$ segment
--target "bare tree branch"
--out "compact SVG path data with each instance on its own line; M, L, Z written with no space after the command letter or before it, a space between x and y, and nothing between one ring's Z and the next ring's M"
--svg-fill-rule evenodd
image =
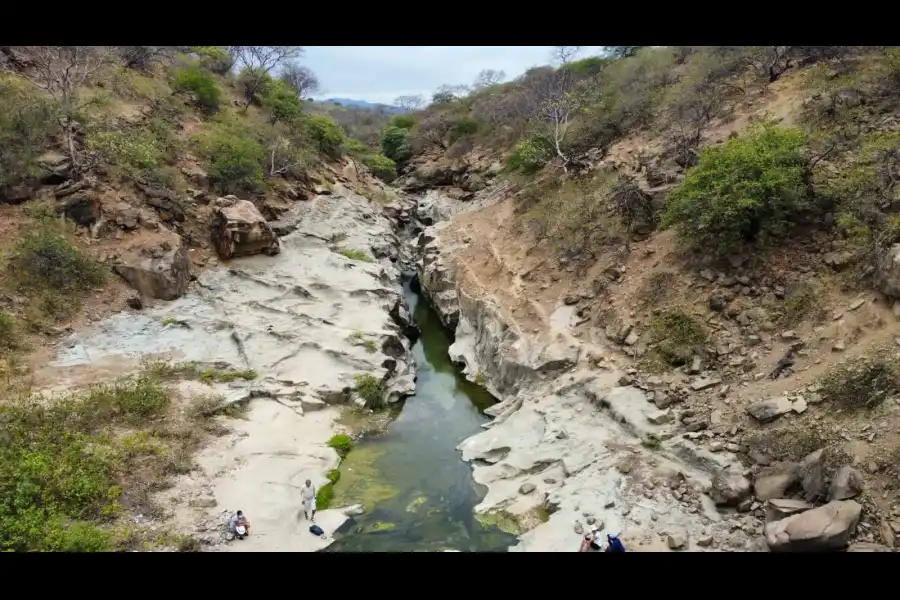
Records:
M266 76L276 67L283 63L299 58L303 52L303 48L299 46L229 46L229 50L238 65L243 66L245 93L248 103L245 107L245 110L262 90L265 84Z
M506 76L505 72L501 70L500 71L489 69L481 71L473 82L472 87L473 90L480 90L500 83L504 80Z
M300 97L307 97L319 91L320 87L320 83L317 77L313 71L306 67L294 64L289 64L284 67L280 79L287 85L296 91Z
M552 60L560 65L567 65L581 50L581 46L555 46L551 54Z
M424 98L420 95L405 95L395 98L394 105L400 108L405 112L409 113L419 109L425 104Z
M86 105L80 101L80 89L94 78L102 68L110 62L112 56L110 47L76 46L28 46L21 49L27 54L30 70L19 74L24 78L38 88L48 93L54 100L58 107L59 123L64 135L68 157L75 172L82 173L85 167L80 160L75 141L75 120L78 113Z

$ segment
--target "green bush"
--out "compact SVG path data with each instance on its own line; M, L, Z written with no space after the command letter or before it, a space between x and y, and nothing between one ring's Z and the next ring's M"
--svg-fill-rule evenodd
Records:
M354 377L354 382L356 391L359 396L366 401L366 406L370 408L377 409L382 408L383 403L384 385L384 381L381 379L369 374L365 374Z
M55 231L48 225L43 225L28 233L13 246L8 265L8 272L22 289L45 289L62 292L87 291L104 282L106 277L106 269L100 264L88 257L62 234Z
M671 309L664 312L654 315L650 322L649 331L651 338L656 344L655 353L668 363L675 366L687 363L692 358L698 347L704 343L707 337L707 331L703 324L697 319L680 309Z
M479 123L473 119L465 117L455 122L450 129L448 136L448 143L452 144L463 137L475 134L479 129Z
M548 161L552 155L552 150L546 139L539 136L535 136L522 140L516 144L514 150L507 160L507 166L509 170L529 174L539 171Z
M412 151L409 144L409 129L396 126L391 126L386 129L382 135L381 142L381 149L384 156L392 160L397 164L403 164L410 159L412 155Z
M17 184L27 178L39 174L39 169L37 159L58 128L52 105L33 88L24 82L12 77L0 78L0 198L4 187Z
M309 121L311 135L317 146L320 152L332 158L340 158L345 139L343 130L331 117L320 115L312 117Z
M118 167L127 175L135 179L142 171L154 169L162 163L164 156L162 149L153 134L148 131L135 131L131 132L113 131L91 132L87 137L85 145L87 150L99 156L103 161Z
M221 101L221 92L211 74L200 67L195 65L181 69L175 74L173 89L177 92L190 94L194 105L207 114L213 114L218 111Z
M396 128L409 130L415 125L416 119L412 115L404 114L400 114L392 117L388 123L388 128L394 127Z
M116 516L122 511L119 501L123 491L118 482L120 477L127 469L127 458L118 444L104 429L108 425L158 415L168 404L168 393L151 379L143 378L110 386L98 386L88 393L56 398L49 402L45 399L14 400L0 406L0 421L4 424L0 456L0 549L16 551L102 551L111 549L111 535L90 522L104 522Z
M204 162L204 166L217 191L224 194L256 193L264 187L264 176L263 165L266 159L265 153L254 132L240 122L234 121L223 121L215 124L197 138L200 154Z
M343 248L338 248L337 252L343 256L349 259L358 261L363 262L371 263L373 261L365 251L353 249Z
M381 154L371 154L363 156L362 161L372 172L376 177L388 183L396 179L397 175L396 163L389 158Z
M269 78L260 94L262 105L270 111L274 122L293 123L303 116L302 104L296 92L282 81Z
M722 146L709 148L702 153L698 165L688 173L682 185L671 193L662 221L664 227L675 226L681 238L718 255L726 255L751 242L766 243L784 235L791 225L792 217L809 206L808 172L804 134L799 129L783 129L773 125L754 127L745 137L731 139Z
M200 56L202 66L212 72L221 75L225 75L230 71L234 64L234 59L225 47L215 46L196 46L191 49Z
M316 507L319 511L328 509L329 508L334 497L333 483L330 482L320 486L316 494Z
M328 446L336 450L341 459L345 458L353 448L354 445L352 439L348 436L344 434L336 434L331 437L327 443Z

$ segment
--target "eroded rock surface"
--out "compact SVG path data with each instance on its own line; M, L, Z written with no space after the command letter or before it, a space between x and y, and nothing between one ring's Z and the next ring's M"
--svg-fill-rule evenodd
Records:
M177 530L214 540L225 510L245 509L262 535L222 547L227 550L314 551L327 544L309 533L296 518L299 487L308 476L318 485L325 484L324 473L337 464L337 455L325 444L335 430L336 406L360 401L353 392L357 375L369 374L385 381L385 399L394 401L414 393L414 366L409 341L402 333L411 326L400 284L400 273L389 260L362 262L343 257L329 241L340 237L344 247L367 252L393 235L389 221L380 214L380 206L337 186L332 194L297 204L289 217L298 227L281 240L281 252L276 256L257 255L235 259L225 268L205 271L181 298L151 309L112 316L90 329L72 335L61 343L54 367L59 370L58 385L66 387L66 374L113 363L134 365L144 356L166 357L174 361L195 361L221 368L256 371L257 379L211 386L189 381L181 383L183 396L220 394L226 402L250 402L246 420L234 421L235 432L216 440L196 458L203 471L180 478L163 503L174 507ZM334 510L316 516L328 534L344 522L344 513ZM144 293L159 289L151 285Z
M187 290L191 280L190 263L187 251L183 245L180 236L172 232L163 231L148 241L142 239L139 246L125 249L120 255L119 260L113 267L115 272L119 275L133 288L147 297L165 300L174 300L182 296Z

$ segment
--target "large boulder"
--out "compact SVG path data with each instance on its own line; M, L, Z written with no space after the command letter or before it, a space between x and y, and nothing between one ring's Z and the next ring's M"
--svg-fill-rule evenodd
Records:
M862 492L863 486L863 476L859 471L849 466L845 466L840 468L833 478L828 491L828 501L843 500L848 500L857 496Z
M212 240L220 257L225 259L262 253L271 256L278 254L281 250L278 237L252 202L229 197L217 200L218 207L214 215Z
M752 491L752 483L745 477L741 471L734 467L729 467L720 471L713 477L709 494L710 498L718 505L731 506L736 506L751 495Z
M798 481L797 471L798 465L791 463L785 463L762 469L756 477L754 483L754 491L758 500L765 501L776 498L783 498L788 490Z
M818 552L843 549L848 545L851 537L855 534L862 508L856 501L836 501L765 525L764 536L769 549L774 552Z
M191 280L190 263L187 251L183 244L180 236L172 232L164 232L154 239L153 243L123 250L118 261L113 270L119 275L133 288L145 296L163 300L175 300L185 293Z
M806 456L801 462L797 469L797 475L804 492L804 499L808 502L814 502L824 498L826 494L825 449L820 449Z

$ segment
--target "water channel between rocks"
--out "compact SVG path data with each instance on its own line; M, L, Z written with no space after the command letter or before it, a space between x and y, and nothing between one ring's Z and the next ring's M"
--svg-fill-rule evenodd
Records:
M453 340L425 299L411 291L407 280L403 290L422 336L412 348L417 365L416 395L407 399L399 415L385 434L359 443L341 465L341 479L335 488L335 505L362 503L367 512L351 519L335 533L336 542L323 551L330 552L363 551L506 551L517 539L493 525L484 524L475 517L474 508L484 496L485 489L473 481L471 467L462 461L456 446L466 438L483 430L479 427L489 419L481 412L495 401L484 389L466 380L449 358L448 349Z

